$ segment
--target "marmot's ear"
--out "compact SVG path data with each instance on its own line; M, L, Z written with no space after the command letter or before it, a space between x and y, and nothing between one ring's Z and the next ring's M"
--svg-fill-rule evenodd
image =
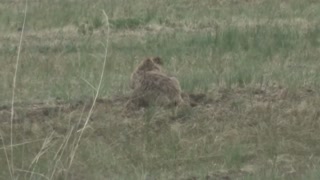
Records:
M160 57L156 57L154 58L153 59L154 63L158 64L159 65L163 65L163 62L161 58Z

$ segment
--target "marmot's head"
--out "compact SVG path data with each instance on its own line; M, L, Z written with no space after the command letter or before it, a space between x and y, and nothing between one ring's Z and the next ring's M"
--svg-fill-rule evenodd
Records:
M143 61L142 62L139 66L137 70L140 71L145 71L143 72L150 71L161 71L162 60L158 57L154 58L148 58Z

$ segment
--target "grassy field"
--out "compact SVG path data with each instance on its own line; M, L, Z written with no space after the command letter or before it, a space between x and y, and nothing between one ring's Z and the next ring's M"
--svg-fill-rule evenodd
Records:
M156 0L45 0L39 1L29 0L16 79L16 88L12 88L25 8L25 1L0 1L0 140L0 179L25 179L40 180L44 179L71 180L92 179L97 180L112 179L177 180L214 180L218 179L261 180L295 179L320 180L320 90L320 2L313 0ZM176 114L170 109L152 107L128 114L122 111L130 93L129 82L130 74L139 62L149 56L159 56L165 61L164 68L179 79L184 92L204 95L195 107L180 110ZM107 39L108 43L105 71L98 98L91 114L90 108L97 90L103 66ZM13 89L15 94L14 115L11 128L11 102ZM108 14L110 26L107 25L103 10Z

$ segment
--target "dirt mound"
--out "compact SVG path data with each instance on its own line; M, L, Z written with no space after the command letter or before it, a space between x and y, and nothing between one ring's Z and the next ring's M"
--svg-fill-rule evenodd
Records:
M14 121L19 122L23 121L23 119L31 117L39 117L40 120L43 117L47 117L54 116L58 115L62 113L68 113L79 110L87 112L91 108L93 101L92 97L87 99L68 101L57 100L53 102L49 103L19 103L15 104L15 114ZM97 98L94 109L100 109L104 108L107 112L108 107L115 106L120 106L126 102L130 98L123 96L124 97L117 96L110 99L102 98ZM10 118L6 118L11 112L11 106L7 105L0 106L0 114L3 118L0 122L6 122Z
M278 87L271 87L267 88L235 88L231 89L223 88L217 89L207 94L201 93L196 94L194 93L183 93L182 95L183 99L187 99L191 106L200 108L207 106L215 107L216 110L230 109L230 107L242 104L245 106L251 105L252 106L259 106L263 104L267 104L275 106L286 99L291 101L296 100L314 95L314 91L310 89L304 89L291 93L286 88ZM56 100L50 103L16 103L15 108L14 123L20 123L27 120L38 121L42 121L47 120L53 117L61 116L75 112L81 113L85 113L89 111L93 102L92 98L69 101ZM116 96L111 98L98 98L95 103L93 116L94 116L100 113L111 113L115 115L120 114L130 98L129 96ZM2 105L0 108L0 116L2 117L0 123L6 123L10 122L11 105Z
M93 142L103 145L124 159L140 157L145 157L145 152L149 153L150 162L147 167L154 166L155 170L168 163L189 164L191 168L192 162L210 165L215 162L214 169L206 174L202 175L189 173L181 176L185 179L238 179L248 174L255 173L261 169L269 169L271 164L265 163L266 158L269 158L270 150L279 136L286 146L279 146L279 152L291 157L298 158L302 155L309 156L310 152L318 156L319 125L318 121L320 116L318 108L320 104L320 95L313 89L302 89L291 91L287 88L277 87L269 87L267 88L219 88L205 94L185 94L189 99L192 105L173 113L174 109L158 107L142 108L129 116L123 116L123 110L130 97L118 96L110 98L99 98L96 102L82 138L82 145L88 145L90 150ZM77 138L86 121L92 106L93 100L89 98L67 102L59 100L49 103L15 103L15 113L13 125L14 144L20 144L44 139L53 134L55 138L52 144L70 136L70 142ZM0 132L6 143L10 142L10 105L0 107ZM179 152L176 160L172 161L171 152ZM191 160L187 153L195 153ZM306 167L294 164L296 169ZM285 172L290 171L284 166L281 170ZM290 161L278 162L274 163L290 163ZM140 150L147 143L146 149ZM166 152L169 147L172 151ZM219 169L223 169L220 173Z

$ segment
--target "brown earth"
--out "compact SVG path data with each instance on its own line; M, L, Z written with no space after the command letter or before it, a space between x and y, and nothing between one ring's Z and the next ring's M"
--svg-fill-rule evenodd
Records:
M245 159L249 164L259 162L256 166L268 166L256 160L262 157L256 153L267 154L266 149L270 148L268 141L278 137L290 143L282 146L278 150L280 154L287 154L298 159L302 156L312 153L318 160L320 146L317 142L320 135L320 112L318 108L320 104L319 92L305 87L295 91L274 85L269 87L237 88L222 88L216 89L206 94L189 94L193 106L186 109L181 109L175 114L169 109L160 108L152 111L152 115L149 118L149 110L142 108L136 112L124 113L124 107L129 98L128 96L119 96L111 98L99 98L96 102L84 138L97 137L105 137L105 142L113 145L117 144L119 131L126 131L127 135L134 138L142 136L141 127L145 125L147 119L154 134L160 133L165 129L182 132L188 140L180 145L188 147L188 141L192 142L199 133L199 137L206 136L206 131L213 130L216 137L214 143L219 144L223 147L235 142L257 146L254 152L246 152ZM73 127L75 132L82 128L92 104L92 99L76 100L72 102L66 102L58 100L53 103L36 103L32 104L20 103L15 105L15 115L13 121L13 127L17 143L36 137L46 137L50 132L54 132L57 137L64 135ZM0 133L7 139L10 133L10 105L0 107ZM232 179L253 172L248 172L238 169L238 171L229 171L222 173L216 172L206 175L207 179ZM295 163L296 174L305 168L303 163ZM212 158L221 163L221 157L205 157L206 161ZM283 172L287 173L286 165L282 167ZM187 177L191 179L200 179L197 177ZM194 134L188 139L188 133ZM201 131L205 134L200 135Z

